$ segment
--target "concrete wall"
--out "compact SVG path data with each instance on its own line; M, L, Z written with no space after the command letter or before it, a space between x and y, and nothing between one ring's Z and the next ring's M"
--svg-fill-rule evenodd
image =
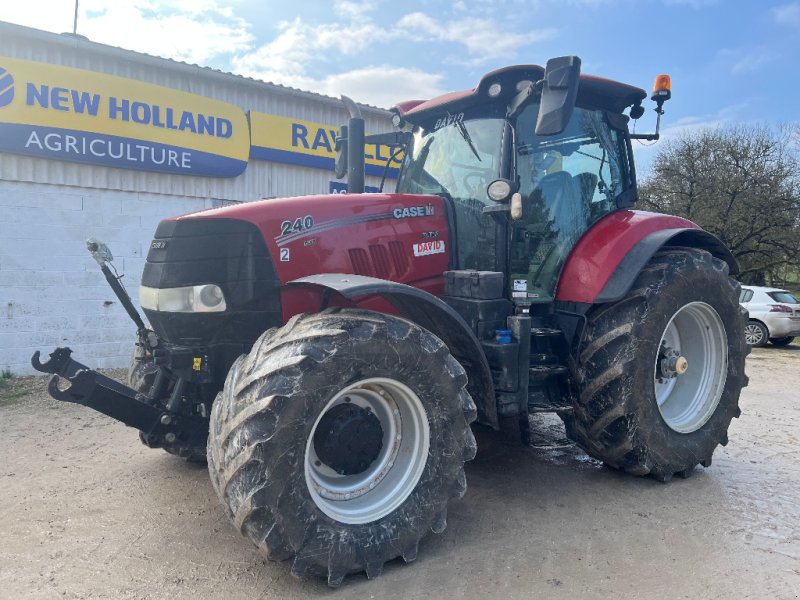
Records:
M106 282L97 265L85 249L85 241L90 235L106 242L113 252L117 269L125 275L123 281L138 306L138 287L149 243L158 222L164 217L211 207L213 200L118 191L85 189L62 186L0 181L0 369L8 368L15 374L31 374L30 355L39 348L46 356L57 344L71 347L77 359L94 367L126 367L129 363L135 339L135 328Z

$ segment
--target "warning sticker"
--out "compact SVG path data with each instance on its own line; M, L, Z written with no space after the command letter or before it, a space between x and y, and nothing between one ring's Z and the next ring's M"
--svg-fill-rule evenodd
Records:
M434 240L414 244L413 247L414 256L417 257L443 253L445 252L445 242L442 240Z
M513 291L527 291L527 279L513 279Z
M526 298L527 296L526 292L522 292L514 291L512 293L512 297L515 298Z

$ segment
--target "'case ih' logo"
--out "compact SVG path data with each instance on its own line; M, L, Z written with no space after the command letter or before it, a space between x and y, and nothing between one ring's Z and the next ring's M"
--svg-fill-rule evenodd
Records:
M400 208L394 209L392 213L394 218L398 219L429 216L434 215L434 205L428 205L426 206L420 206Z
M14 95L14 80L10 73L9 73L2 67L0 67L0 108L7 106L13 101Z

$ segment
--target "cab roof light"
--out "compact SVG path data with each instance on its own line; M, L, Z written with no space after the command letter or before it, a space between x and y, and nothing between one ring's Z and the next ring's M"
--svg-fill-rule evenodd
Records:
M657 76L654 82L651 100L658 102L660 104L671 98L671 83L670 76L666 74L662 74Z

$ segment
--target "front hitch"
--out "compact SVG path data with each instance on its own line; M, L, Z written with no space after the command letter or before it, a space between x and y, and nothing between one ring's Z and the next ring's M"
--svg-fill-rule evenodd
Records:
M168 411L150 403L147 397L133 389L95 371L71 358L71 348L64 347L56 349L45 363L40 362L40 352L36 350L31 360L32 365L37 371L54 374L48 384L48 393L56 400L84 405L141 431L151 447L162 447L205 446L208 434L208 423L204 419ZM58 387L62 378L70 383L66 388Z

